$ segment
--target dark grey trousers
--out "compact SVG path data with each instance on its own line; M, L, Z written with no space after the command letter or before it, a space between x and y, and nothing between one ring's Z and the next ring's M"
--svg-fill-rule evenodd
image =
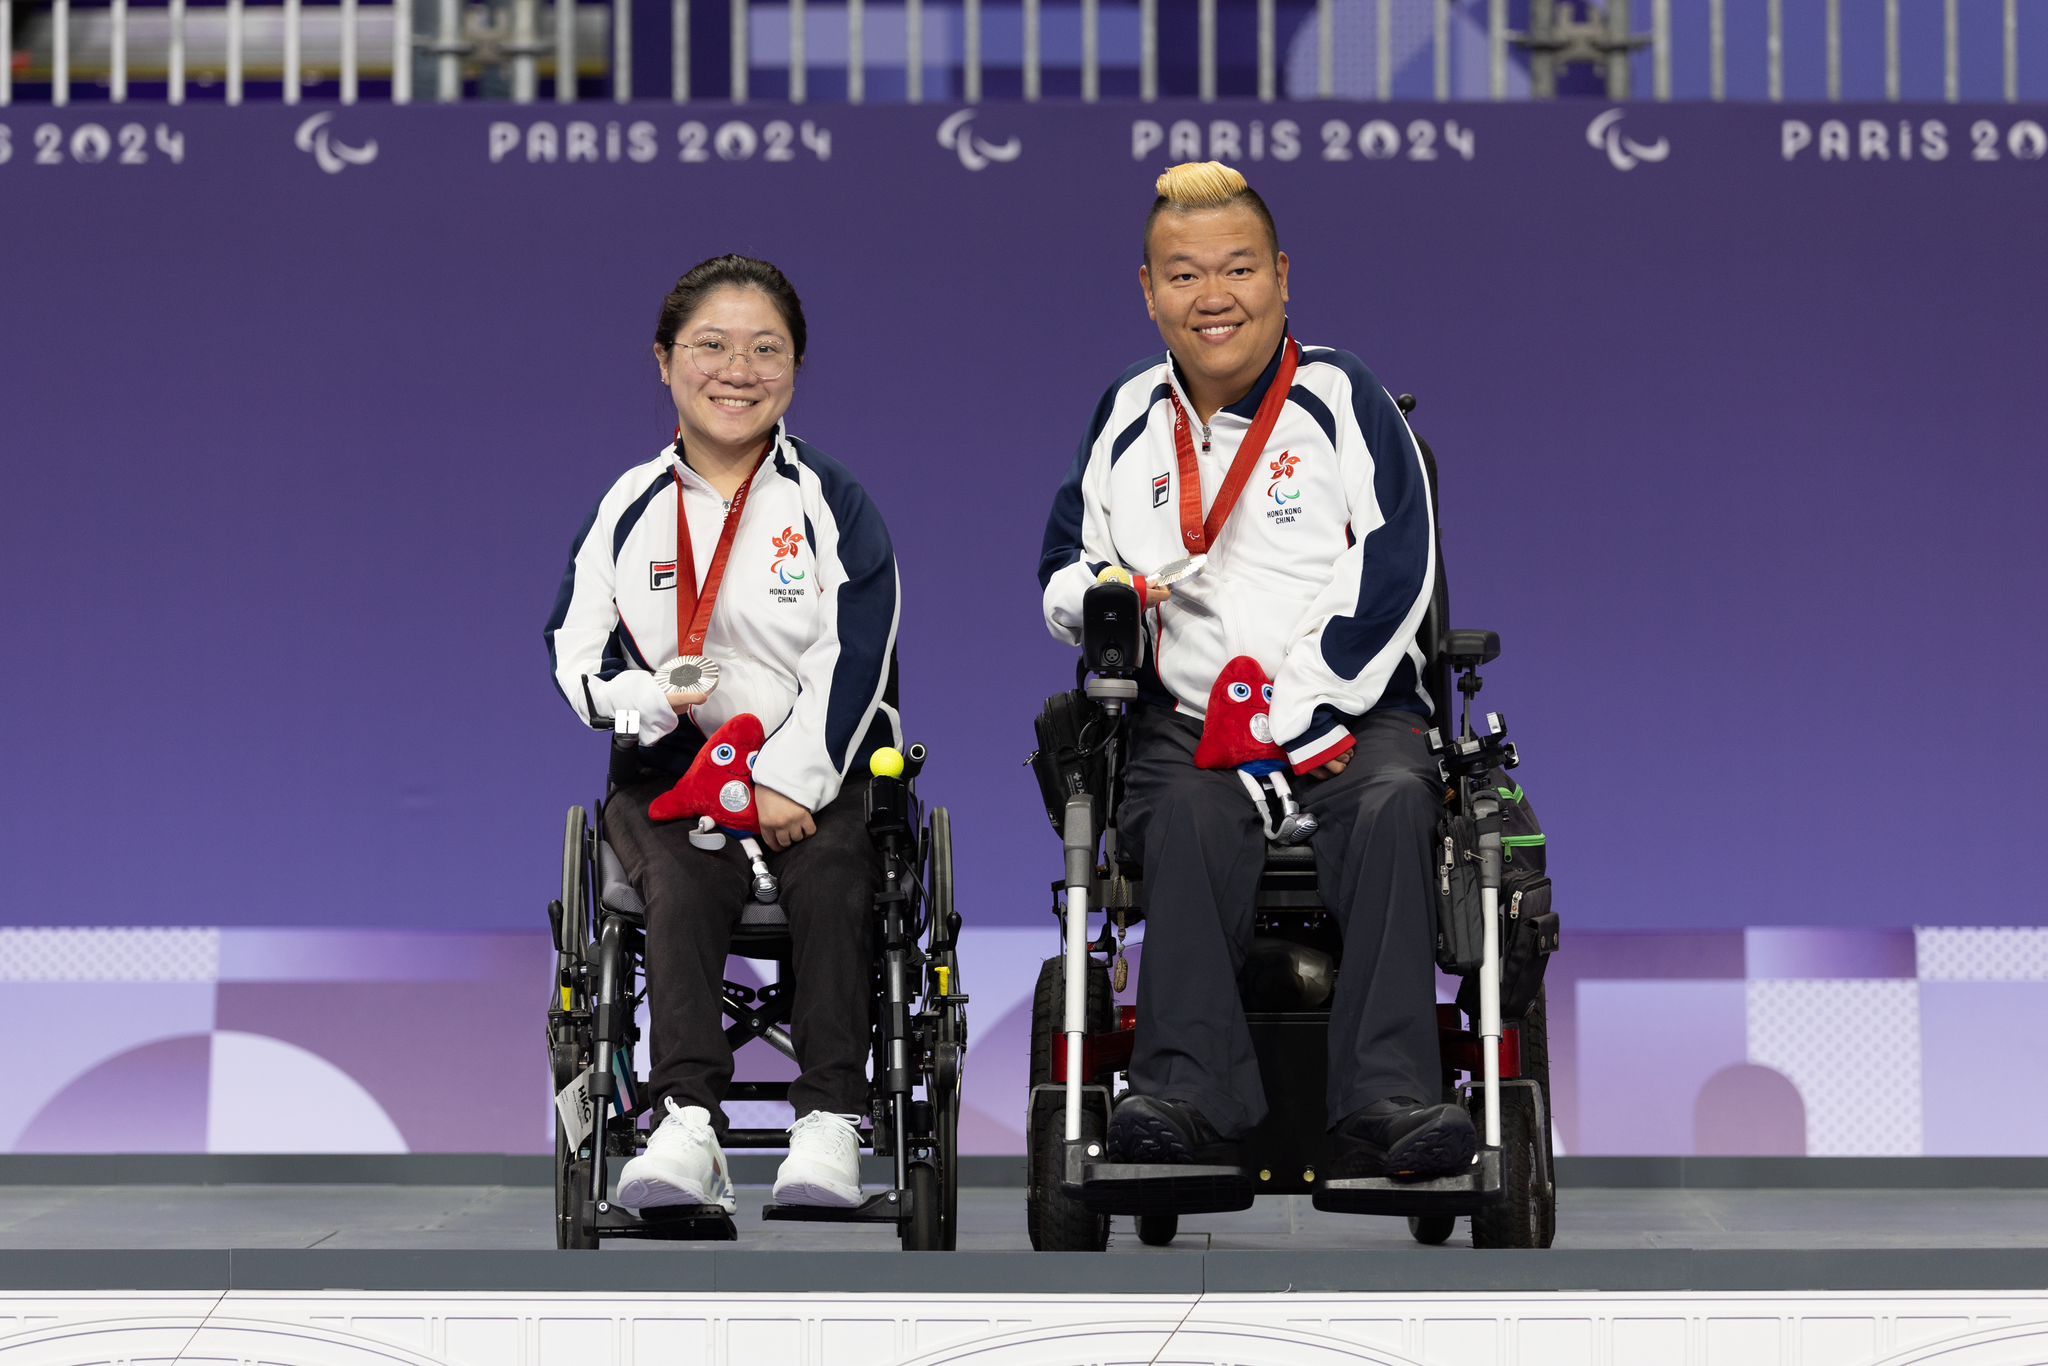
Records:
M1118 814L1123 838L1142 855L1146 920L1131 1082L1134 1092L1189 1102L1227 1138L1244 1138L1265 1117L1267 1105L1237 985L1254 929L1253 898L1264 860L1264 839L1257 811L1235 772L1200 770L1192 764L1201 724L1162 707L1135 708L1125 798ZM1426 723L1410 712L1371 713L1358 724L1350 765L1335 779L1292 779L1297 797L1322 822L1312 841L1322 901L1338 922L1344 946L1328 1034L1327 1113L1331 1125L1374 1101L1402 1095L1434 1103L1442 1086L1434 1009L1433 904L1429 881L1431 834L1441 806L1437 776L1423 736Z
M751 895L752 876L744 854L734 840L718 851L699 850L686 839L691 822L652 823L646 807L674 781L662 777L616 790L605 805L605 832L648 908L646 968L650 1025L649 1100L658 1110L664 1098L709 1109L716 1118L733 1072L733 1056L724 1032L720 998L733 927ZM817 834L765 859L778 878L791 932L792 1036L801 1070L789 1093L797 1117L818 1110L857 1115L867 1107L875 894L880 865L865 824L865 778L848 781L838 798L814 815Z

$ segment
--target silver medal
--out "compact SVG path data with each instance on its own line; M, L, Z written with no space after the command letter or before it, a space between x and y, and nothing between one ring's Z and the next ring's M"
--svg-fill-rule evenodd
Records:
M1170 562L1151 575L1147 576L1148 584L1171 588L1199 574L1206 564L1206 554L1198 554Z
M654 671L656 679L667 693L683 693L688 692L708 694L715 690L719 679L719 666L715 660L699 655L677 657Z

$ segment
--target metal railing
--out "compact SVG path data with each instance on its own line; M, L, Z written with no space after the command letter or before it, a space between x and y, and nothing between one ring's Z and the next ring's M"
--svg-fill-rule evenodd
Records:
M1730 99L1731 57L1746 81L1761 72L1761 99L1787 99L1788 58L1826 78L1804 97L1843 100L1850 44L1882 48L1883 99L1903 100L1908 67L1923 75L1938 54L1942 99L2020 99L2021 0L1971 0L1973 17L1999 6L1995 81L1980 50L1968 70L1960 0L1790 0L1799 22L1788 44L1787 0L1767 0L1759 33L1753 4L1737 3L1741 34L1732 32L1729 0L1330 0L695 0L593 0L416 0L217 0L95 0L0 0L1 104L38 94L62 106L88 85L116 104L141 95L181 103L195 88L239 104L256 82L288 104L329 83L341 103L356 102L368 84L402 104L421 86L442 102L474 97L558 101L635 98L637 69L667 67L669 99L809 101L1162 98L1547 99L1578 92L1628 100L1645 84L1652 98ZM1940 47L1902 37L1902 11L1923 27L1938 12ZM2026 0L2037 27L2048 31L2048 0Z

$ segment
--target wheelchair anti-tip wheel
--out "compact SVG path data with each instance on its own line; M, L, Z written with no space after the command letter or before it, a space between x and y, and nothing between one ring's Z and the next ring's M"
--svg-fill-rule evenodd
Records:
M1457 1218L1451 1215L1430 1215L1426 1216L1409 1216L1408 1223L1410 1233L1417 1243L1434 1246L1447 1242L1455 1230Z
M1169 1246L1177 1235L1178 1227L1178 1216L1173 1214L1162 1214L1146 1215L1135 1215L1136 1230L1141 1243L1150 1246Z

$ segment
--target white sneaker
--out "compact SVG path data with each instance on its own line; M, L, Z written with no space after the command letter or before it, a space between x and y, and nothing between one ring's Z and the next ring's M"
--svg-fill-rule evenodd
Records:
M859 1132L851 1119L820 1110L801 1117L787 1131L790 1137L789 1154L778 1170L771 1197L775 1203L838 1207L852 1207L861 1204Z
M644 1152L628 1161L620 1172L616 1199L619 1204L632 1209L684 1205L717 1205L730 1214L736 1210L736 1199L727 1164L712 1127L708 1110L699 1106L679 1106L673 1098L665 1098L666 1118L650 1135Z

